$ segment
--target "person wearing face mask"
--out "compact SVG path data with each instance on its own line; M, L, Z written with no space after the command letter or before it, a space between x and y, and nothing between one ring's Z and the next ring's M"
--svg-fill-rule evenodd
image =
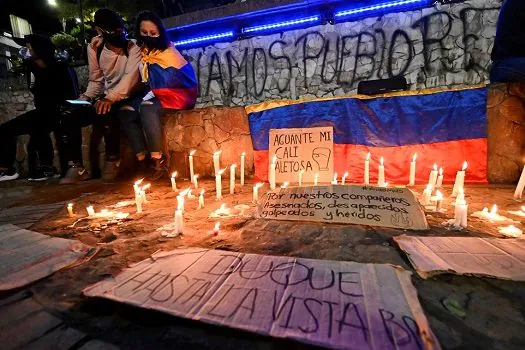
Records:
M143 81L147 83L151 91L144 97L140 109L140 115L135 119L121 119L123 127L126 131L137 158L143 165L146 161L146 156L148 152L152 162L152 172L148 177L152 180L160 179L167 169L165 157L162 152L162 129L160 119L160 115L163 109L173 109L180 110L193 108L196 102L198 87L197 79L191 64L187 62L170 41L165 28L160 18L152 12L144 11L137 16L137 43L140 47L142 61L141 70ZM142 169L149 167L142 165Z
M141 100L144 95L144 86L140 80L139 66L140 62L140 49L133 40L128 40L123 20L117 13L109 9L99 9L94 16L94 27L98 34L88 47L89 79L87 88L80 100L91 102L91 106L82 106L71 110L69 115L63 117L61 134L62 140L69 152L66 156L68 160L69 168L61 183L66 184L101 176L105 180L112 180L116 178L120 159L120 136L119 119L136 118ZM83 166L82 153L81 147L82 143L81 127L93 124L93 131L90 143L90 160L93 167L89 173ZM106 147L104 168L101 175L97 165L98 156L97 152L101 137L104 137Z
M54 148L49 134L54 130L60 117L61 109L67 99L74 99L78 97L78 84L75 73L66 63L57 61L55 54L55 47L49 38L41 35L33 34L27 35L22 39L18 38L13 39L23 47L20 52L27 70L29 88L34 98L35 109L22 114L7 122L0 125L0 181L16 180L20 176L14 166L16 155L16 148L17 136L29 134L30 138L28 146L29 180L38 181L43 181L58 175L53 165L54 155ZM31 76L35 77L32 82Z

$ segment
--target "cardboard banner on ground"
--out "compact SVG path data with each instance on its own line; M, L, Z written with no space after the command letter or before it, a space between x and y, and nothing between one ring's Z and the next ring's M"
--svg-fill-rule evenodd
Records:
M417 298L417 293L411 282L410 273L390 265L362 264L351 262L328 261L283 257L278 257L194 248L186 248L158 254L126 270L117 276L98 283L85 289L84 294L91 297L101 297L194 320L241 329L275 337L295 339L302 342L339 349L440 349L439 345L431 330Z
M5 291L21 287L45 277L63 268L75 265L86 261L96 253L97 249L85 245L78 241L50 237L39 233L23 229L17 226L8 224L10 225L0 225L0 291Z
M294 183L298 181L298 175L301 170L304 170L303 181L307 183L314 183L314 174L319 174L319 181L330 183L332 179L334 166L333 133L333 127L319 127L315 128L285 129L272 129L269 133L269 160L270 164L275 154L277 159L276 172L276 183L282 183L287 181Z
M465 275L487 276L516 281L525 281L525 240L509 239L496 239L472 237L419 237L402 235L393 239L408 256L412 264L422 278L427 278L438 274L451 273Z
M406 188L384 188L361 186L330 185L330 186L295 187L283 189L278 189L268 192L259 206L256 216L260 218L297 221L309 221L331 223L356 224L397 228L412 230L427 230L428 226L424 212L411 191Z

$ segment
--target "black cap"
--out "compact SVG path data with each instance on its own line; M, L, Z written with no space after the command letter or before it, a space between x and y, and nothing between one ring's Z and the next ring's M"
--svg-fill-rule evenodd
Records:
M113 31L125 28L124 23L120 15L116 12L112 10L107 8L103 8L96 11L94 18L94 24L99 27L107 31Z

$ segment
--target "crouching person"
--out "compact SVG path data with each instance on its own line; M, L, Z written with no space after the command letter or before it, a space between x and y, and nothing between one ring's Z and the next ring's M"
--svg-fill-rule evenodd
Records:
M112 180L116 178L120 161L120 137L119 118L129 119L129 115L138 115L140 103L144 94L144 89L140 79L139 67L140 61L140 50L134 41L128 40L123 20L117 13L109 9L99 9L94 16L94 23L98 36L94 38L88 48L89 78L87 90L78 100L91 103L86 105L75 105L62 118L60 129L60 148L68 165L68 170L60 183L66 184L73 183L78 181L101 177L105 180ZM93 133L90 142L90 158L92 165L91 171L84 170L82 155L82 139L81 128L93 124ZM98 147L103 136L105 141L105 161L102 174L96 165L98 157Z

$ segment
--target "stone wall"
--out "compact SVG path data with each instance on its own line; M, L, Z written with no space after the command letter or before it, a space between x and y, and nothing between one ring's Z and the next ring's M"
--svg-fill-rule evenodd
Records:
M198 76L200 90L199 107L215 105L231 106L252 104L267 100L309 98L355 94L359 81L400 76L405 76L412 89L478 84L487 81L491 63L490 57L502 0L468 0L457 4L442 5L420 10L368 18L361 21L329 24L271 35L258 37L183 51L188 60L192 63Z

